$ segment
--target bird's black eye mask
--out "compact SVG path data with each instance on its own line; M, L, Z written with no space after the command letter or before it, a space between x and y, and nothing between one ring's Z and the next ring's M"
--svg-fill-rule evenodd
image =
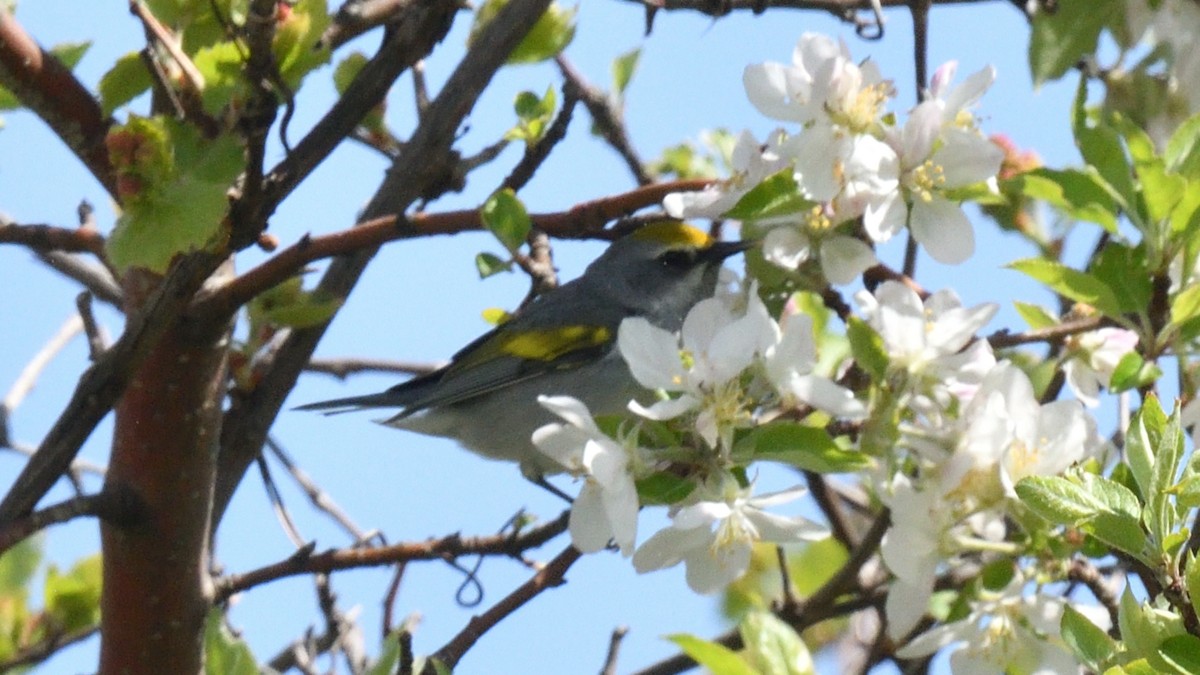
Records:
M661 263L663 267L673 271L683 272L693 267L695 264L697 256L695 251L690 249L674 249L663 252L656 259Z

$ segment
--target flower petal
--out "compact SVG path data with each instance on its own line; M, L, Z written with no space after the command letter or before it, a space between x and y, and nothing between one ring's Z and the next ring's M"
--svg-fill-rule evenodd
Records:
M937 261L946 264L958 264L970 258L974 251L974 236L971 224L959 206L935 195L930 201L918 200L913 204L910 225L913 236L929 253Z
M675 392L681 388L686 376L680 359L678 338L672 333L657 327L642 317L634 317L623 320L618 329L618 347L634 378L648 389L662 389Z

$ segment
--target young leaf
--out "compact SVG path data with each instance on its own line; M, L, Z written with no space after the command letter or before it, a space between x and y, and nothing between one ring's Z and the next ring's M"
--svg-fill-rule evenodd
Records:
M1090 272L1113 291L1122 312L1141 312L1149 305L1153 290L1149 272L1147 272L1144 246L1132 247L1110 241L1090 267Z
M821 473L843 473L861 470L873 464L871 457L861 452L841 449L824 429L793 423L779 422L755 428L751 436L756 459L783 463L806 470Z
M636 481L636 486L640 502L643 506L656 504L661 505L668 505L678 503L688 496L696 487L695 482L682 478L675 474L665 471L653 473Z
M1065 478L1054 476L1032 476L1020 480L1015 487L1018 497L1036 513L1052 523L1071 525L1093 518L1104 509L1104 504L1081 486Z
M1176 129L1169 141L1163 156L1168 170L1179 174L1189 179L1200 179L1200 112L1193 115Z
M1043 201L1075 220L1097 223L1111 233L1116 234L1118 210L1112 197L1095 174L1079 169L1056 170L1042 167L1019 175L1010 180L1021 195Z
M1137 195L1131 168L1119 135L1112 127L1100 122L1090 124L1086 106L1088 79L1082 75L1073 108L1072 124L1076 144L1088 165L1096 171L1096 181L1118 202L1118 206L1126 211L1135 208Z
M225 625L222 610L215 607L209 613L204 637L205 675L257 675L260 671L253 655L246 643L232 634Z
M1052 327L1058 324L1059 320L1047 310L1040 306L1019 301L1014 301L1014 306L1017 312L1030 328L1032 330L1037 330Z
M567 47L575 35L575 16L578 8L564 9L555 1L547 9L509 56L507 64L529 64L551 59ZM468 45L474 44L483 29L498 13L507 4L508 0L488 0L478 9L468 37Z
M481 216L484 224L508 251L515 252L523 245L532 227L531 221L523 204L510 188L494 192L481 209Z
M627 88L633 76L639 62L641 53L641 48L636 48L619 56L612 62L611 71L612 69L613 92L619 96L623 94Z
M118 59L111 69L100 79L99 92L103 114L110 115L117 109L150 89L153 81L139 52L129 52Z
M687 634L674 634L666 637L673 642L686 654L702 666L710 671L715 675L759 675L757 671L751 666L736 652L718 643L709 641Z
M1105 315L1116 318L1121 316L1123 310L1112 289L1093 275L1071 268L1058 262L1039 258L1031 258L1013 262L1008 266L1041 282L1057 293L1072 300L1090 305Z
M885 376L889 361L881 336L872 329L867 323L852 315L847 322L847 335L855 362L875 380L882 380Z
M811 675L814 671L814 665L810 652L802 639L791 626L769 612L761 610L748 612L739 625L739 629L745 646L745 658L756 671L764 675Z
M475 264L481 280L499 273L511 271L513 265L511 261L505 260L491 253L485 252L479 252L475 258Z
M1162 373L1161 369L1153 363L1148 363L1136 352L1129 352L1121 358L1114 370L1108 386L1111 392L1116 393L1144 386L1153 383Z
M244 152L240 142L233 134L204 139L195 128L169 119L131 117L129 123L110 132L108 138L110 155L118 172L118 189L122 196L124 211L107 243L108 256L116 268L140 267L162 274L176 255L217 244L228 205L227 192L240 170Z
M1189 634L1170 636L1158 646L1158 655L1178 673L1182 675L1194 675L1200 672L1200 638Z
M814 204L804 196L794 177L794 171L789 168L768 177L740 198L736 204L725 214L729 218L745 221L770 218L794 214L812 208Z
M46 611L52 618L54 622L68 632L72 632L98 624L100 617L101 561L99 553L79 561L65 574L60 573L54 565L48 569L44 588L44 599Z
M0 556L0 596L11 596L24 593L26 588L37 569L42 559L42 546L44 537L40 535L23 540L14 546Z
M1028 53L1030 66L1035 86L1039 86L1046 81L1060 78L1086 55L1091 54L1096 50L1101 29L1110 21L1120 18L1124 5L1117 0L1092 0L1088 2L1066 2L1060 4L1055 12L1038 12L1034 18Z
M1085 616L1069 604L1065 604L1060 624L1062 639L1081 663L1096 671L1102 670L1103 664L1116 654L1119 645L1106 632L1094 624Z

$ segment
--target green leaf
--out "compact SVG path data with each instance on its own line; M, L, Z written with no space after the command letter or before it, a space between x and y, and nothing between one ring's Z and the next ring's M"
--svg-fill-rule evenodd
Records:
M847 333L855 363L875 380L882 380L885 376L889 361L882 337L872 328L867 323L852 315L847 322Z
M329 47L319 43L320 38L330 23L330 18L325 0L298 0L288 4L289 9L277 24L272 46L279 72L286 84L293 90L298 89L305 74L328 62L331 56Z
M636 480L636 487L641 505L669 505L679 503L695 490L696 484L692 481L667 471L660 471Z
M545 135L552 122L554 113L557 107L557 95L554 88L550 86L543 97L539 97L532 92L524 91L518 94L514 102L514 109L518 117L518 124L504 134L504 138L510 140L523 140L528 147L541 140Z
M75 42L61 43L51 48L50 51L67 69L72 69L76 66L92 45L91 41L85 41L81 42Z
M1109 382L1108 387L1111 392L1117 393L1145 386L1151 384L1161 376L1162 370L1155 363L1145 361L1142 356L1135 351L1131 351L1122 357L1115 368Z
M44 537L39 535L25 539L14 546L0 556L0 596L10 596L24 594L42 559L42 548Z
M386 636L382 644L379 657L364 671L363 675L392 675L399 672L398 667L402 653L400 641L400 631L393 631ZM413 672L422 672L414 667Z
M1168 494L1175 496L1176 502L1180 508L1187 509L1194 508L1200 505L1200 475L1192 475L1184 478L1178 483L1167 490ZM1200 587L1196 590L1200 591Z
M761 610L748 612L738 626L744 645L744 656L756 673L763 675L811 675L814 671L814 664L808 648L793 628L771 613Z
M575 17L578 8L564 9L557 2L553 2L512 52L507 60L507 64L525 64L541 62L553 58L570 44L575 34ZM508 0L487 0L478 8L467 42L469 46L475 43L484 27L507 5Z
M1189 179L1200 179L1200 112L1193 115L1177 128L1169 140L1163 158L1168 169Z
M1070 650L1081 663L1093 670L1099 671L1105 663L1117 653L1118 645L1106 632L1094 624L1085 616L1069 604L1065 604L1060 624L1062 638Z
M799 213L813 207L814 203L804 196L794 177L794 170L789 168L769 176L741 197L735 205L724 214L728 218L745 221L771 218Z
M1126 648L1127 659L1145 658L1158 673L1171 672L1171 668L1158 652L1159 646L1170 637L1185 634L1186 630L1181 617L1171 610L1162 608L1139 602L1134 596L1128 584L1119 600L1118 615L1118 624L1121 636Z
M491 253L485 252L479 252L475 258L475 264L481 280L497 274L511 271L513 266L512 261L503 259Z
M532 227L532 223L523 204L511 189L505 188L494 193L481 208L481 216L483 223L496 237L507 250L515 253L525 242Z
M1090 272L1110 289L1116 297L1121 311L1127 313L1143 312L1150 302L1153 290L1149 272L1146 263L1145 252L1143 246L1131 247L1110 241L1090 267Z
M611 64L613 92L620 96L625 92L634 74L640 59L641 49L636 48L619 56Z
M861 470L872 465L873 461L869 456L855 450L846 450L839 447L824 429L804 425L799 423L777 421L754 429L748 440L753 443L755 459L777 462L819 473L847 473Z
M1079 271L1057 262L1039 258L1031 258L1010 263L1009 267L1025 274L1041 282L1057 293L1072 300L1090 305L1102 313L1115 318L1122 315L1121 307L1112 289L1093 275Z
M1091 0L1087 2L1063 2L1058 4L1054 12L1040 11L1033 18L1028 56L1035 87L1047 81L1060 78L1085 56L1093 53L1096 49L1101 30L1108 22L1122 18L1123 4L1117 0Z
M1014 301L1013 303L1016 310L1031 330L1038 330L1052 327L1058 325L1059 320L1046 309L1040 306L1020 301Z
M54 622L68 632L73 632L98 624L100 617L101 567L101 557L97 554L78 561L66 574L60 573L55 565L48 569L44 589L45 610L53 618Z
M232 103L240 103L246 100L249 94L249 85L245 78L245 61L248 49L243 43L230 41L223 41L199 50L193 57L193 62L204 79L204 86L201 97L204 110L210 115L219 116L224 108Z
M1077 483L1059 476L1032 476L1021 479L1016 485L1016 494L1025 505L1043 518L1061 525L1071 525L1094 518L1104 508L1104 504Z
M101 79L99 85L99 93L102 111L107 116L111 115L114 111L150 89L153 81L139 52L129 52L118 59L114 65Z
M260 671L253 654L245 642L233 635L224 624L222 609L214 607L208 614L204 639L205 671L206 675L258 675Z
M1185 572L1184 576L1187 589L1191 604L1191 610L1196 617L1200 618L1200 565L1195 554L1189 551L1186 556Z
M1200 638L1190 634L1171 636L1158 646L1158 655L1181 675L1195 675L1200 672Z
M1043 201L1075 220L1097 223L1113 234L1117 234L1117 206L1097 175L1090 171L1073 169L1061 170L1039 168L1011 178L1007 183L1013 185L1019 194Z
M123 199L124 210L106 246L110 260L119 269L139 267L162 274L176 255L219 245L223 222L228 208L227 192L241 169L244 154L240 141L230 134L206 139L194 128L169 119L131 117L127 124L110 131L108 138L110 155L118 172L118 189Z
M686 654L714 675L759 675L755 669L750 665L736 652L720 644L702 639L688 634L674 634L666 637L673 642Z
M368 61L367 56L361 52L356 51L348 55L344 58L335 66L333 74L333 80L335 88L339 95L344 94L351 84Z
M1094 120L1090 124L1086 103L1088 79L1082 75L1073 108L1072 125L1076 143L1086 163L1096 172L1095 179L1117 202L1119 207L1128 212L1134 209L1137 201L1137 192L1132 175L1132 171L1118 132L1103 122Z

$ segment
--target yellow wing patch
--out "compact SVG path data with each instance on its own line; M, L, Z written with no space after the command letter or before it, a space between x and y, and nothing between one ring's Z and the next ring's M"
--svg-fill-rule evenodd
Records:
M552 361L566 354L583 349L598 347L611 341L611 331L604 326L570 325L554 328L524 330L501 337L500 350L509 355L531 360Z
M713 244L713 240L707 233L679 221L664 221L650 224L634 232L630 236L640 240L657 242L672 247L689 247L701 250L707 248Z

